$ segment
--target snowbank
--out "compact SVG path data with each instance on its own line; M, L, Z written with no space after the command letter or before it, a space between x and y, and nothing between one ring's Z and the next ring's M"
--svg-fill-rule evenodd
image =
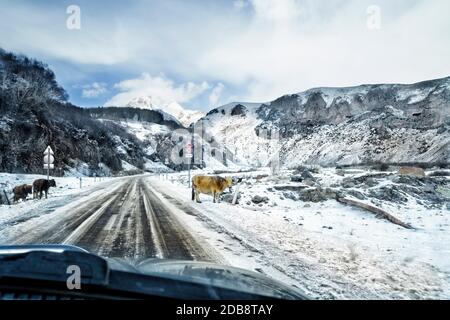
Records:
M280 280L294 284L313 297L339 299L378 299L382 298L397 299L450 298L450 292L450 212L445 209L430 209L411 200L402 206L384 203L380 206L415 226L416 230L404 229L363 210L346 206L334 200L329 200L316 203L297 200L289 195L289 188L295 188L300 185L289 180L291 172L285 171L278 177L269 176L269 170L234 174L245 177L244 183L240 188L241 193L240 204L236 206L227 203L213 204L211 196L201 195L203 203L199 204L191 202L186 173L169 174L168 180L152 179L158 190L188 205L178 214L194 231L221 252L229 264L265 273ZM325 169L314 176L326 185L335 185L345 179L332 169ZM255 195L268 198L266 202L256 204L251 201ZM349 175L357 177L368 172L355 170ZM195 214L185 214L188 207L195 209ZM390 182L380 181L385 184Z

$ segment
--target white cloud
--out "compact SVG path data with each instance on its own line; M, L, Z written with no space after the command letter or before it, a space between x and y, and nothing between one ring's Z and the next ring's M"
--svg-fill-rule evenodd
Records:
M106 93L107 92L106 85L107 84L103 83L94 82L94 83L87 85L82 86L82 97L87 98L95 98L100 96Z
M302 11L301 10L302 7L300 1L296 0L250 0L251 3L255 11L256 16L264 19L275 20L280 20L293 19L299 17Z
M238 33L226 35L199 58L198 70L213 74L225 84L245 88L245 92L241 93L240 100L261 101L268 101L285 94L293 93L320 86L347 86L365 83L378 83L395 82L408 83L450 75L450 59L441 59L450 55L450 41L449 34L441 31L450 29L450 20L445 13L450 11L450 2L442 0L428 1L389 1L379 0L378 4L382 10L382 24L380 30L374 31L367 28L367 9L373 1L307 0L300 2L282 0L278 8L274 1L263 0L259 1L251 1L255 15ZM286 8L299 5L299 9L289 13Z
M219 102L221 98L222 93L225 87L222 83L218 83L212 90L209 96L209 106L212 107L217 107Z
M241 10L248 6L248 2L245 0L234 0L233 3L234 8L238 10Z
M76 32L65 29L65 7L54 2L37 5L32 1L5 1L0 12L0 38L5 49L17 51L44 59L49 57L61 62L72 62L85 72L94 74L100 68L115 72L137 73L145 70L152 74L169 74L180 83L196 83L195 88L204 81L226 85L228 94L239 100L266 101L282 95L318 86L345 86L363 83L412 82L450 75L450 18L450 1L446 0L356 0L254 0L212 1L205 5L203 1L174 0L165 2L153 1L134 1L129 4L104 5L101 1L89 2L80 5L82 13L82 29ZM368 30L367 25L367 7L377 4L382 12L380 30ZM167 85L160 85L163 99L168 96L188 96L189 86L171 84L172 90L166 90ZM148 92L145 88L125 90L120 89L119 94L110 100L121 102L134 93ZM201 102L208 103L208 97Z
M153 102L157 105L164 106L173 102L184 103L188 102L195 98L207 90L209 86L207 82L198 83L188 82L177 85L170 79L164 76L152 76L147 73L143 73L139 78L124 80L114 85L114 88L121 91L104 104L107 106L123 106L129 103L132 99L140 97L151 97Z

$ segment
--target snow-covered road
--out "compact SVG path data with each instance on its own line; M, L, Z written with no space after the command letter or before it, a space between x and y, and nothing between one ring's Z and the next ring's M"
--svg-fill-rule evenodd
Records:
M51 189L48 200L31 200L11 206L0 206L0 244L38 244L61 243L78 245L103 256L124 258L133 260L149 257L190 260L210 261L256 271L297 287L312 298L333 299L436 299L449 297L449 273L444 270L445 265L433 264L425 259L411 258L399 254L409 240L395 243L395 238L420 237L420 232L404 230L375 218L360 220L358 212L346 209L340 204L324 203L321 210L333 209L337 218L344 214L348 224L368 223L372 225L374 231L384 234L394 251L384 249L385 244L378 240L375 247L372 240L377 233L364 237L354 231L356 239L320 228L307 229L294 218L302 211L306 215L307 208L288 210L279 207L253 208L244 205L234 206L225 202L214 204L206 195L202 204L192 202L190 191L178 174L171 174L169 180L157 175L148 175L115 178L100 182L92 183L80 190L69 184L61 189ZM320 216L322 223L333 223L330 216ZM425 249L417 247L417 256ZM66 182L63 178L56 182L60 185ZM403 252L410 254L410 247Z
M155 257L173 259L212 261L216 260L212 254L205 251L177 220L159 199L149 185L145 176L119 178L97 184L77 194L72 194L64 197L45 200L32 200L22 204L22 209L24 205L30 204L30 210L24 210L20 213L0 222L1 244L57 244L61 243L77 245L103 256L112 257L120 257L134 260L147 257Z

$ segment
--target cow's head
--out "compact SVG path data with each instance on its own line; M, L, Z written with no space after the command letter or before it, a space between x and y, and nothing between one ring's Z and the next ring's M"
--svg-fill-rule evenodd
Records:
M226 177L225 180L226 180L226 184L228 188L231 188L233 184L233 178L231 177Z
M52 180L49 180L49 186L52 187L56 187L56 183L54 179L50 179Z
M239 177L232 177L233 185L235 185L241 182L242 182L243 178L241 177L237 178Z

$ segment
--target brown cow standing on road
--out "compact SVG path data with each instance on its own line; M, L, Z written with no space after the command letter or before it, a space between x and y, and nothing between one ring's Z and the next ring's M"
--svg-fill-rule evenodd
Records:
M21 198L24 202L25 201L29 193L30 195L32 192L33 187L30 185L25 184L23 185L22 185L14 187L13 192L14 195L13 202L18 202Z
M50 187L56 187L56 183L54 179L49 180L43 179L38 179L33 182L33 199L35 199L38 195L39 193L39 199L41 199L44 191L45 194L45 198L47 199L48 191Z
M224 178L219 176L203 176L197 175L192 178L192 201L196 200L196 202L201 203L199 197L199 193L209 194L213 194L213 202L219 202L221 193L227 188L231 188L233 186L234 182L232 177L228 177ZM238 183L239 182L243 179L239 179Z

